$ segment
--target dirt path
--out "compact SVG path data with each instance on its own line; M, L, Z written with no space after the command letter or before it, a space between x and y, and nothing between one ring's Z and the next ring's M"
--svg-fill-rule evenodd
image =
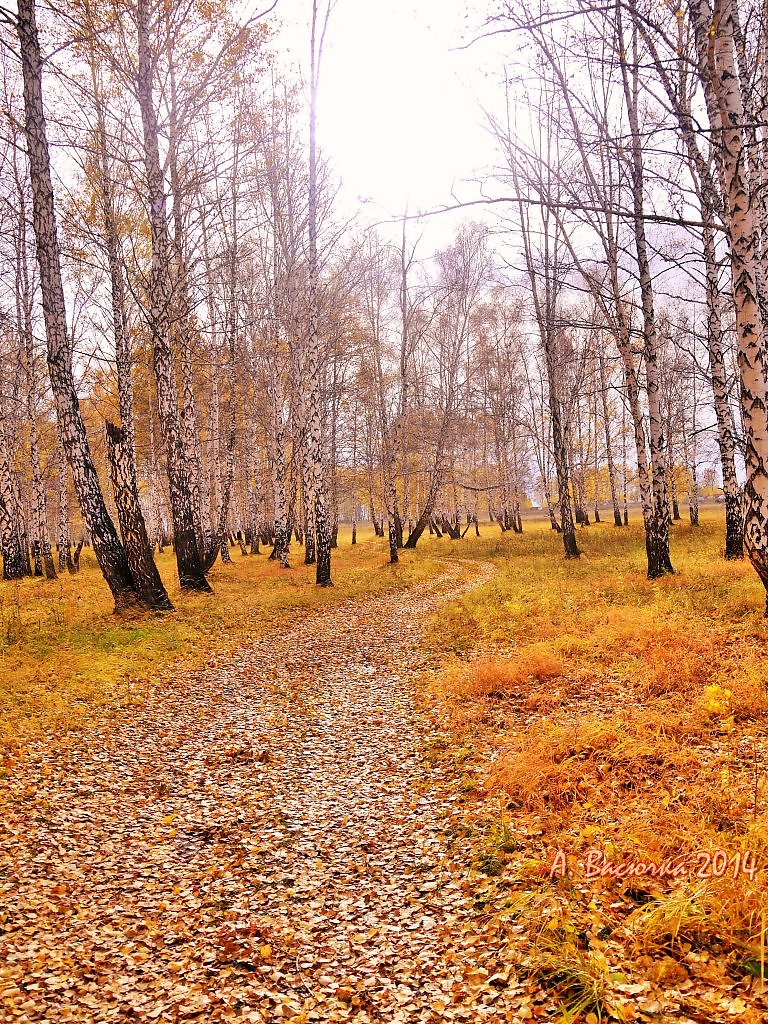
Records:
M222 664L178 681L175 699L158 698L128 723L85 736L65 755L44 743L3 783L12 801L5 813L0 865L0 1009L15 1021L336 1020L411 1022L435 1020L515 1020L513 991L496 942L483 932L482 879L468 879L468 849L460 837L461 797L457 787L423 762L423 745L435 723L417 710L411 681L428 663L418 641L425 618L448 597L490 575L492 567L479 565L472 583L461 582L455 565L438 582L304 616L283 635L269 635Z

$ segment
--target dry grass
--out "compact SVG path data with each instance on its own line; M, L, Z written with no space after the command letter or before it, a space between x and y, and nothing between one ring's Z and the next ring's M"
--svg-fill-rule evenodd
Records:
M503 659L483 658L466 665L460 665L451 673L449 685L453 694L460 699L496 698L501 699L516 697L526 693L534 683L555 678L564 672L562 658L543 649L528 648L517 657Z
M334 588L314 587L314 568L302 565L303 550L294 544L291 571L282 570L264 555L244 558L234 549L232 566L216 565L210 576L214 597L180 593L173 554L167 551L157 560L176 611L164 616L145 615L123 618L114 617L110 595L90 551L83 552L81 572L77 576L62 575L56 582L30 578L19 582L0 582L0 745L16 745L44 731L62 732L81 725L97 716L140 702L148 687L173 668L198 666L214 654L254 636L300 612L427 579L439 571L439 562L428 556L406 554L397 567L389 566L380 541L367 529L358 530L359 543L352 548L348 530L342 530L333 561Z
M565 563L557 539L543 526L516 537L498 536L472 546L497 563L499 572L489 584L463 596L431 623L431 640L452 659L432 689L449 711L456 742L473 768L476 786L493 801L502 798L514 830L529 838L498 869L507 883L537 896L514 920L529 936L529 969L562 995L564 1020L611 1013L609 961L633 964L642 953L660 979L659 956L686 962L703 949L717 957L720 985L764 974L765 924L768 914L768 772L768 624L762 614L765 594L748 563L726 563L721 559L722 523L719 513L709 512L699 529L675 525L671 549L677 575L651 583L644 577L642 531L601 525L580 531L583 559ZM599 851L604 863L686 861L677 877L588 877L588 851ZM564 928L541 933L541 895L552 893ZM566 852L570 878L550 878L549 869L558 848ZM586 934L597 915L604 924L605 938L576 944L571 933ZM716 851L726 853L729 866L718 876L712 870L724 860Z

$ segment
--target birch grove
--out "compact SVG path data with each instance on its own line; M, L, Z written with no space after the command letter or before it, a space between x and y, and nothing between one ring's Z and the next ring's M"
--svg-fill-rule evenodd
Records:
M172 545L180 589L210 594L213 563L264 554L288 572L298 559L315 566L316 584L329 586L340 521L351 526L353 544L367 522L393 564L425 536L459 544L470 529L520 533L532 505L553 528L553 557L579 558L584 530L642 525L649 579L674 572L675 525L685 514L694 529L704 499L722 500L724 558L748 557L768 591L768 411L765 318L768 314L768 192L764 114L768 97L760 63L768 29L760 4L695 0L681 7L620 0L598 11L582 1L501 3L478 15L478 34L508 37L508 66L499 76L497 102L484 113L498 156L447 242L427 245L420 236L426 217L415 211L375 225L364 206L349 212L323 141L322 68L333 9L307 0L306 77L274 60L275 13L266 9L246 21L231 0L191 6L178 0L70 4L67 12L23 0L0 10L3 38L0 243L0 543L4 580L77 571L82 551L96 559L117 610L172 608L154 557Z

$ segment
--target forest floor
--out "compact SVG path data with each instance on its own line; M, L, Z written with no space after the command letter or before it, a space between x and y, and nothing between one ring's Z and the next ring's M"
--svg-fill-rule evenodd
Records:
M535 525L522 536L430 542L393 572L373 539L341 553L335 591L315 591L303 567L288 575L254 558L219 571L217 608L200 617L184 598L174 619L117 624L102 610L91 622L59 623L41 660L65 665L52 703L46 678L27 671L18 689L4 676L7 748L0 781L0 1008L13 1021L339 1020L388 1022L553 1020L766 1021L766 783L768 634L750 567L717 562L719 517L711 515L699 530L675 526L676 576L652 584L643 579L640 531L594 525L579 535L586 552L578 564L560 560L557 537ZM140 631L124 643L96 647L111 696L103 701L79 658L88 648L71 631ZM591 848L608 864L680 862L675 878L590 877L584 867ZM25 666L35 629L28 625L8 657ZM149 660L163 625L177 632L154 670ZM67 717L74 696L82 709Z
M349 528L342 528L340 543L333 557L334 588L313 587L315 568L303 565L303 549L293 545L290 572L263 555L243 557L233 548L231 566L217 562L209 575L215 597L179 591L174 553L169 549L155 558L176 611L169 615L114 616L112 599L90 549L83 550L81 571L75 575L64 573L53 581L30 577L17 582L0 582L0 747L13 750L38 735L62 736L107 716L138 708L157 685L180 671L202 667L213 655L235 650L268 630L313 609L335 606L345 599L403 588L432 577L441 568L433 553L421 553L392 567L370 528L358 529L359 544L351 546Z

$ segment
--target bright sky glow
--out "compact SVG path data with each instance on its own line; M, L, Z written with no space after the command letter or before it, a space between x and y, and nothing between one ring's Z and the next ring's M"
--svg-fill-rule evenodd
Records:
M453 189L461 189L460 181L492 161L492 144L482 124L483 115L475 94L486 73L480 62L490 56L482 44L467 51L456 50L481 15L477 9L467 14L467 0L337 0L329 25L320 86L319 139L343 182L347 204L361 198L370 202L368 219L401 214L407 204L411 212L450 202ZM281 35L282 51L289 61L306 69L309 45L306 25L311 0L282 0L277 11L285 26Z

